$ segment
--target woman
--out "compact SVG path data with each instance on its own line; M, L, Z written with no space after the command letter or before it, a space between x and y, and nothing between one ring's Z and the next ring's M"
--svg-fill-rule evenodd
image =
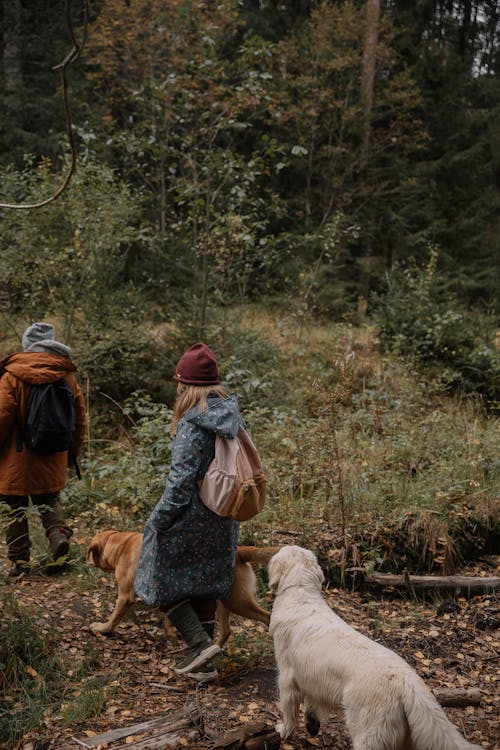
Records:
M219 517L207 508L199 498L197 481L204 475L214 456L216 434L231 438L235 437L242 423L237 403L220 385L217 362L211 348L200 342L186 351L179 360L174 377L178 384L172 429L175 434L172 449L170 470L165 490L146 524L135 584L136 595L149 605L161 607L189 646L189 654L176 665L175 671L201 681L217 678L217 672L210 659L221 651L214 641L216 599L228 597L232 587L239 524L228 517Z

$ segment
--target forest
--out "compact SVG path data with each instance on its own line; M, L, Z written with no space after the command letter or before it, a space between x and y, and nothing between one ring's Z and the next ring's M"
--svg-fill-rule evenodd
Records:
M223 382L235 396L262 458L268 483L266 506L257 517L240 525L240 543L261 546L296 544L314 550L325 573L327 600L349 623L404 656L432 688L478 688L480 703L445 710L468 740L496 750L500 731L495 680L500 612L497 584L476 591L369 587L374 575L498 578L500 526L498 431L500 336L498 313L500 227L500 5L494 0L0 0L0 339L2 358L21 349L22 332L34 321L49 321L72 351L89 418L78 478L71 467L61 497L73 530L69 564L54 575L36 508L28 508L32 542L30 575L15 582L0 574L0 745L10 750L142 747L142 722L195 706L198 723L180 729L170 747L212 748L217 735L253 722L278 720L272 641L261 623L235 619L218 682L200 690L172 673L177 641L163 630L160 613L140 603L111 637L89 631L90 622L109 616L117 593L114 578L87 563L87 547L94 534L105 529L140 532L164 488L170 462L174 367L183 351L202 340L217 354ZM283 749L351 747L341 722L332 722L314 739L301 732L280 744ZM0 511L0 571L7 571L6 509ZM259 601L271 610L266 568L256 568ZM130 724L130 734L106 735Z

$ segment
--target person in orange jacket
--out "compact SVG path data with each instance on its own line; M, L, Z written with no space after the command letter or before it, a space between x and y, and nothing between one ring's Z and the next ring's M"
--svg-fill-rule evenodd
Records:
M27 328L22 339L23 351L9 355L0 364L0 503L7 505L6 532L9 560L13 563L8 576L17 577L29 571L30 541L26 511L30 497L33 505L39 507L41 520L48 538L53 561L64 561L69 553L69 539L73 532L67 524L59 493L65 486L70 452L40 453L30 449L23 442L22 432L26 417L30 386L49 383L64 379L70 387L74 399L75 429L71 452L76 459L80 451L86 430L85 403L81 389L74 375L77 368L71 360L71 349L55 339L54 326L38 321Z

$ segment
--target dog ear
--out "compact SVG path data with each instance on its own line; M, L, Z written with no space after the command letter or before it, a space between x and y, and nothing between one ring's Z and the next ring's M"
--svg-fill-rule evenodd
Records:
M313 572L317 579L318 583L318 587L321 589L322 585L325 581L325 577L324 573L322 569L316 561L314 568L313 567Z
M280 580L285 568L283 561L275 556L273 556L270 561L268 565L269 582L269 586L273 592L277 589Z
M304 567L312 574L320 589L325 580L324 572L319 564L318 560L315 554L310 550L303 549L303 553Z

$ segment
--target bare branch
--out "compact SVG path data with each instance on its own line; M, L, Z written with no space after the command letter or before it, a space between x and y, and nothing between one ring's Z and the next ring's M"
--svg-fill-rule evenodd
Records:
M71 19L70 8L70 0L66 0L66 19L67 27L73 43L73 47L62 62L52 69L60 71L66 120L66 131L71 150L71 163L63 182L59 189L46 199L35 203L25 204L18 204L0 203L0 208L13 209L33 209L40 208L56 200L64 191L67 187L76 168L77 156L76 147L72 127L71 115L69 105L67 78L67 68L72 62L78 58L85 44L87 37L89 14L90 7L89 0L84 0L84 23L82 41L78 43L75 36Z

